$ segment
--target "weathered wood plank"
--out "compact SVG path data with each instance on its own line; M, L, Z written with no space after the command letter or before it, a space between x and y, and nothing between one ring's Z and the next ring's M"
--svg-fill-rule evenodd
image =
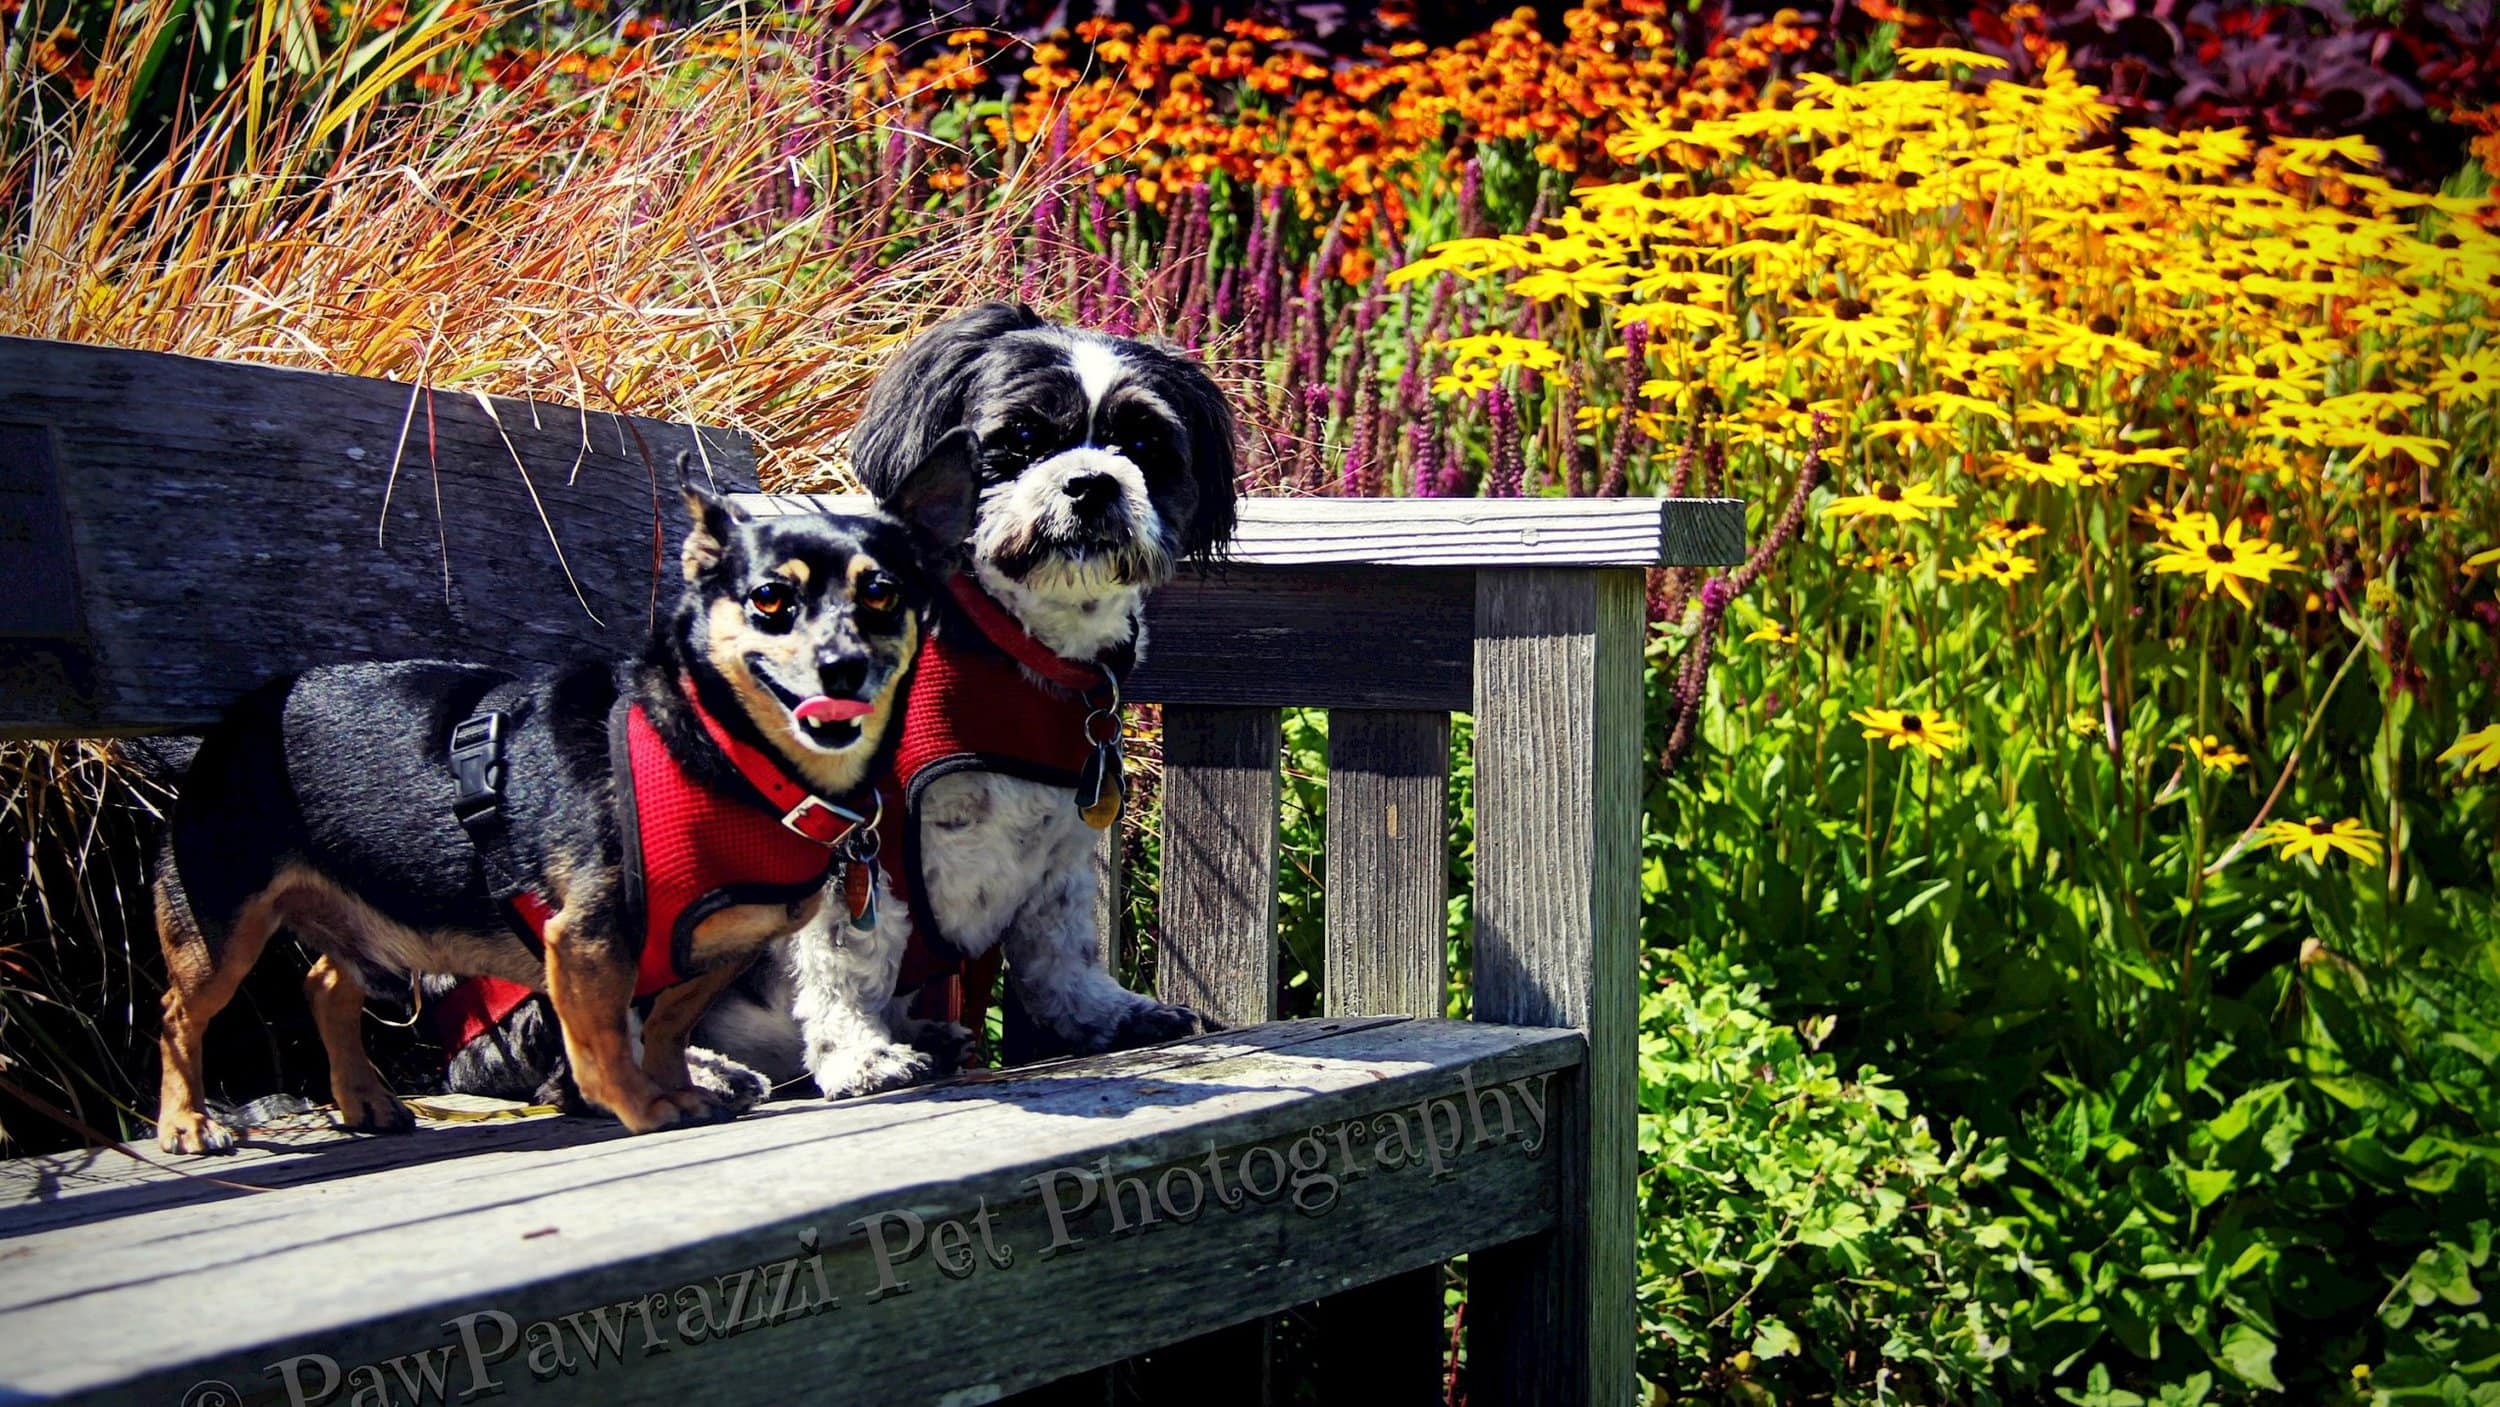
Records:
M1330 712L1325 868L1323 1009L1330 1015L1375 1014L1442 1015L1447 1003L1447 798L1451 727L1446 713L1337 710ZM1340 1400L1381 1404L1428 1404L1442 1400L1443 1298L1440 1267L1431 1266L1323 1301L1312 1309L1314 1374Z
M1230 555L1237 564L1277 566L1326 564L1419 567L1623 566L1627 567L1732 565L1744 560L1744 503L1733 499L1575 498L1473 499L1262 497L1243 500Z
M1093 856L1095 880L1094 924L1096 951L1106 968L1117 973L1121 955L1128 899L1124 831L1127 815L1123 816L1121 824L1105 828L1098 837Z
M1449 767L1449 718L1445 713L1338 709L1330 712L1324 896L1324 1010L1331 1015L1374 1014L1441 1015L1447 1000L1447 795Z
M1264 566L1237 556L1231 563L1204 572L1186 571L1148 600L1145 656L1123 690L1132 702L1464 711L1471 703L1474 572L1462 568L1359 565ZM794 512L818 506L859 509L872 503L863 495L769 495L741 499L759 511Z
M1230 1026L1273 1020L1278 1010L1276 908L1280 812L1280 717L1274 709L1171 706L1164 711L1163 842L1156 969L1158 994Z
M982 1107L979 1098L1021 1098L1016 1087L1047 1080L1054 1101L1110 1103L1129 1085L1248 1053L1284 1051L1319 1040L1400 1023L1397 1016L1272 1023L1205 1038L1087 1058L1063 1059L959 1077L946 1087L966 1097L937 1099L894 1094L844 1102L852 1112L832 1134L776 1121L801 1105L771 1103L760 1116L708 1131L699 1145L676 1134L668 1144L630 1137L607 1118L537 1118L455 1127L428 1127L413 1139L368 1138L332 1131L249 1142L231 1155L211 1160L171 1157L142 1146L143 1163L111 1150L87 1150L0 1161L0 1241L72 1224L103 1223L144 1254L156 1230L145 1213L317 1185L412 1165L425 1165L434 1189L512 1190L517 1172L491 1155L527 1155L531 1172L551 1186L637 1175L659 1166L674 1166L780 1148L795 1136L847 1138L874 1135ZM264 1244L279 1249L293 1233L285 1202L237 1201L222 1217L261 1219ZM81 1268L108 1280L118 1271L92 1255ZM7 1278L0 1274L0 1310L8 1309ZM457 1139L455 1154L445 1155L441 1139Z
M1570 1142L1557 1145L1566 1214L1549 1237L1471 1259L1471 1400L1488 1404L1622 1407L1633 1400L1636 1117L1642 582L1636 572L1486 572L1478 582L1475 794L1477 835L1500 839L1477 849L1474 1011L1477 1019L1580 1027L1591 1049L1580 1101L1567 1114Z
M1086 1061L988 1082L944 1084L873 1100L773 1106L735 1124L611 1142L594 1166L555 1167L543 1151L457 1152L474 1130L421 1132L413 1141L450 1151L336 1179L12 1236L0 1264L0 1394L90 1402L174 1402L204 1379L231 1385L230 1403L284 1401L288 1361L306 1388L355 1371L440 1373L453 1398L489 1379L521 1401L673 1404L790 1399L898 1405L980 1402L1328 1292L1551 1225L1558 1162L1542 1138L1583 1048L1573 1033L1436 1021L1346 1025L1264 1049L1221 1035L1194 1044L1229 1050L1146 1077L1100 1078ZM101 1280L85 1267L99 1254L131 1257L122 1273ZM1368 1134L1388 1114L1407 1137Z
M1458 565L1479 567L1725 565L1743 560L1743 512L1740 500L1619 498L1417 499L1263 498L1246 504L1234 542L1242 559L1281 564L1362 562L1389 565Z
M1231 1026L1272 1020L1278 1012L1278 954L1275 927L1281 805L1281 718L1275 709L1170 706L1164 712L1163 836L1157 978L1158 994ZM1129 1369L1142 1400L1158 1402L1202 1397L1215 1407L1264 1407L1270 1398L1273 1362L1270 1324L1263 1320L1228 1326L1201 1338L1165 1343Z
M541 404L316 373L0 337L0 543L0 704L0 735L35 736L125 732L208 723L238 694L274 674L329 661L434 656L520 667L637 648L669 598L684 515L676 487L686 477L731 491L754 487L753 452L742 435Z
M1125 687L1130 698L1149 702L1302 707L1463 710L1470 700L1474 574L1465 570L1363 567L1231 567L1201 577L1186 573L1148 601L1146 656Z
M1105 1368L1082 1373L1001 1399L1001 1407L1114 1407L1114 1369Z

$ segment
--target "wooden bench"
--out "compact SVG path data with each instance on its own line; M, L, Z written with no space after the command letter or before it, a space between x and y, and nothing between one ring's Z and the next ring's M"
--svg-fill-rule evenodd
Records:
M1445 1346L1438 1266L1467 1255L1470 1402L1621 1407L1634 1399L1635 1022L1643 567L1738 560L1742 506L1722 501L1251 501L1229 569L1160 592L1132 698L1164 704L1159 988L1232 1029L1163 1047L977 1075L870 1099L777 1101L731 1124L634 1139L595 1119L429 1125L405 1140L276 1137L231 1159L140 1162L111 1149L0 1164L0 1398L155 1403L454 1400L490 1384L526 1401L981 1403L1057 1381L1059 1400L1104 1400L1098 1369L1202 1335L1192 1380L1147 1400L1261 1401L1268 1316L1313 1303L1333 1401L1438 1402ZM516 666L637 642L667 587L680 475L752 490L751 447L728 433L361 380L0 338L0 730L25 738L195 728L268 673L336 659L442 654ZM1279 709L1329 710L1324 1017L1278 1022ZM1445 1020L1450 714L1474 715L1473 1019Z

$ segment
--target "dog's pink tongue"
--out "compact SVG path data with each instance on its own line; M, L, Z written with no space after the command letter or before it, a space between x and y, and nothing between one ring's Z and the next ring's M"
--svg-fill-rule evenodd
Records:
M872 711L868 702L852 699L837 699L820 695L803 700L793 710L793 716L804 722L844 721L861 717Z

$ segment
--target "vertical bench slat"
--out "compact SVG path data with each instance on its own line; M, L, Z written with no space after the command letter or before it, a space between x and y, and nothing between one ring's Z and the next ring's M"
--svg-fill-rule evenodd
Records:
M1125 981L1127 977L1119 968L1122 956L1122 936L1127 905L1126 872L1123 825L1115 825L1106 829L1098 836L1094 854L1094 865L1097 888L1094 908L1096 949L1108 969Z
M1591 1043L1583 1097L1562 1102L1549 1156L1561 1157L1557 1229L1546 1235L1470 1257L1471 1400L1536 1407L1623 1407L1634 1400L1636 1114L1642 597L1640 574L1628 571L1509 570L1479 574L1476 628L1476 825L1474 1017L1483 1021L1581 1027Z
M1189 1006L1227 1025L1248 1025L1277 1018L1276 914L1279 846L1281 718L1277 709L1172 706L1164 710L1163 838L1157 983L1161 999Z
M1281 801L1281 715L1277 709L1174 705L1164 707L1161 886L1156 966L1158 995L1232 1027L1274 1020L1278 1014L1277 890ZM1216 1407L1263 1407L1272 1397L1270 1323L1262 1318L1160 1350L1131 1366L1142 1402L1189 1401Z
M1329 1015L1386 1014L1441 1016L1446 1009L1448 715L1438 712L1340 710L1330 711L1324 907L1324 1003Z
M1324 1010L1327 1015L1394 1014L1440 1016L1447 1006L1447 802L1450 724L1447 713L1340 709L1330 711L1324 902ZM1440 1402L1443 1341L1442 1272L1436 1265L1331 1297L1312 1310L1314 1376L1331 1387L1332 1399L1383 1405Z

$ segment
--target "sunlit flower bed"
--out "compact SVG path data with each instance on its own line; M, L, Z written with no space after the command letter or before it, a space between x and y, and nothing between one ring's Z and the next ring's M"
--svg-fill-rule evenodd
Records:
M2296 1400L2457 1400L2494 1382L2489 1320L2463 1310L2482 1271L2500 1105L2500 939L2489 870L2498 823L2500 568L2500 233L2482 172L2438 194L2395 188L2361 140L2109 129L2111 109L2052 62L2038 83L1992 81L1984 54L1902 49L1895 79L1849 84L1810 75L1780 104L1718 117L1634 119L1609 147L1628 168L1529 231L1445 242L1387 277L1411 293L1463 279L1492 331L1423 345L1452 444L1389 465L1389 482L1420 483L1485 439L1481 476L1438 491L1585 492L1587 465L1630 462L1633 490L1744 495L1775 569L1655 580L1663 760L1678 778L1654 814L1655 951L1734 955L1800 1009L1842 1018L2016 1160L1986 1179L2019 1211L1941 1274L1923 1342L1939 1380L2055 1377L2063 1354L2101 1359L2066 1401L2185 1401L2288 1389ZM1664 1378L1771 1373L1818 1341L1715 1298L1721 1225L1670 1221L1650 1264ZM1661 1207L1780 1195L1790 1176L1684 1166L1693 1131L1664 1104L1647 1142ZM1925 1244L1934 1224L1878 1178L1847 1236L1792 1244L1805 1265L1864 1271L1871 1246ZM1865 1304L1810 1282L1791 1282L1824 1334L1846 1335ZM2344 1229L2368 1205L2393 1241L2365 1247ZM1526 421L1524 476L1500 446Z

